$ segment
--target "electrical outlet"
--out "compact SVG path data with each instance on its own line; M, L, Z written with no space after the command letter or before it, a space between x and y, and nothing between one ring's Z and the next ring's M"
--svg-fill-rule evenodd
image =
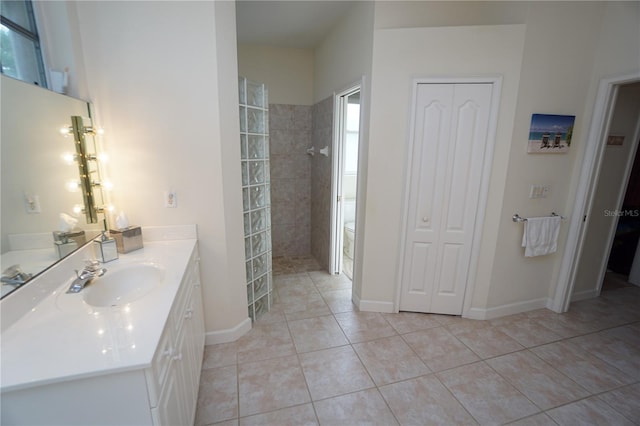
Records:
M165 201L165 207L168 208L176 208L177 206L177 196L175 192L170 190L169 191L165 191L164 195Z
M529 198L533 199L540 198L545 198L547 197L550 190L550 186L546 185L531 185L530 190Z
M33 195L27 194L25 192L24 197L25 209L28 214L37 214L41 213L41 209L39 201L39 197L37 195Z

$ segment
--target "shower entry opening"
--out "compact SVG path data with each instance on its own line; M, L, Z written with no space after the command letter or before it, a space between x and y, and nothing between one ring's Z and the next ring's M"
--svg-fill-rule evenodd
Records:
M334 130L334 153L332 169L332 200L331 235L330 272L334 274L343 273L353 281L356 240L356 226L358 163L360 140L360 124L361 84L353 86L342 92L336 94L334 100L335 125Z

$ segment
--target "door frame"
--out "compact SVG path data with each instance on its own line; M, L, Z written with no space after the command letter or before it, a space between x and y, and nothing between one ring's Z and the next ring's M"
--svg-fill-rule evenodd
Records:
M568 310L575 283L578 266L585 240L587 227L595 194L606 144L601 143L609 129L615 106L619 86L640 81L640 72L631 74L619 75L614 77L604 78L600 80L591 118L591 122L585 146L585 150L572 213L569 222L569 229L561 264L554 296L548 308L556 312L561 313Z
M475 218L470 257L469 269L466 282L463 300L462 316L466 316L470 310L476 283L475 279L477 271L482 231L488 198L489 187L496 137L503 78L500 74L496 76L466 77L430 77L413 79L411 85L412 90L411 103L408 110L410 114L409 135L406 143L405 174L405 184L403 192L403 208L402 231L400 241L396 295L394 305L394 312L399 312L402 287L407 283L403 283L403 273L405 265L407 228L409 221L410 184L412 177L411 163L413 150L415 145L414 133L415 117L414 111L418 94L418 85L423 84L492 84L492 88L487 135L487 143L483 158L482 173L478 203L478 213Z
M343 222L342 183L342 179L344 168L344 142L343 138L344 128L344 115L342 98L356 92L360 92L360 109L358 143L358 168L356 180L356 219L358 215L358 202L360 191L359 177L360 173L360 155L362 139L363 93L364 77L358 81L351 84L339 92L334 92L333 127L331 194L329 272L333 274L339 274L342 270L342 255L343 233L338 224ZM355 254L358 238L358 233L355 229L354 248L354 265L352 275L352 282L355 282L355 266L356 258Z

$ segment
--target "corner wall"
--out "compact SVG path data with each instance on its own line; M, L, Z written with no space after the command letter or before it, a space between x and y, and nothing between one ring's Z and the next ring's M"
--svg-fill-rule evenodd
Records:
M201 271L207 332L219 339L238 337L215 335L244 331L248 321L243 236L235 27L235 5L231 2L77 2L80 33L87 71L89 94L96 107L98 121L106 129L105 146L110 155L109 171L114 185L112 200L118 210L125 211L133 224L150 225L197 224L201 257ZM164 208L163 193L169 189L176 191L178 208Z

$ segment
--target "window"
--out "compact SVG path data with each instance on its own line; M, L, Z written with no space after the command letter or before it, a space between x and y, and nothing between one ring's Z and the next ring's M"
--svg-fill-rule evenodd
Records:
M355 175L357 172L358 155L359 133L360 105L356 103L348 103L347 108L346 129L344 169L344 174ZM357 97L355 102L359 102L359 97ZM352 102L352 98L350 97L349 101Z
M46 87L46 79L32 4L31 0L1 0L0 5L0 64L2 73L20 80Z

